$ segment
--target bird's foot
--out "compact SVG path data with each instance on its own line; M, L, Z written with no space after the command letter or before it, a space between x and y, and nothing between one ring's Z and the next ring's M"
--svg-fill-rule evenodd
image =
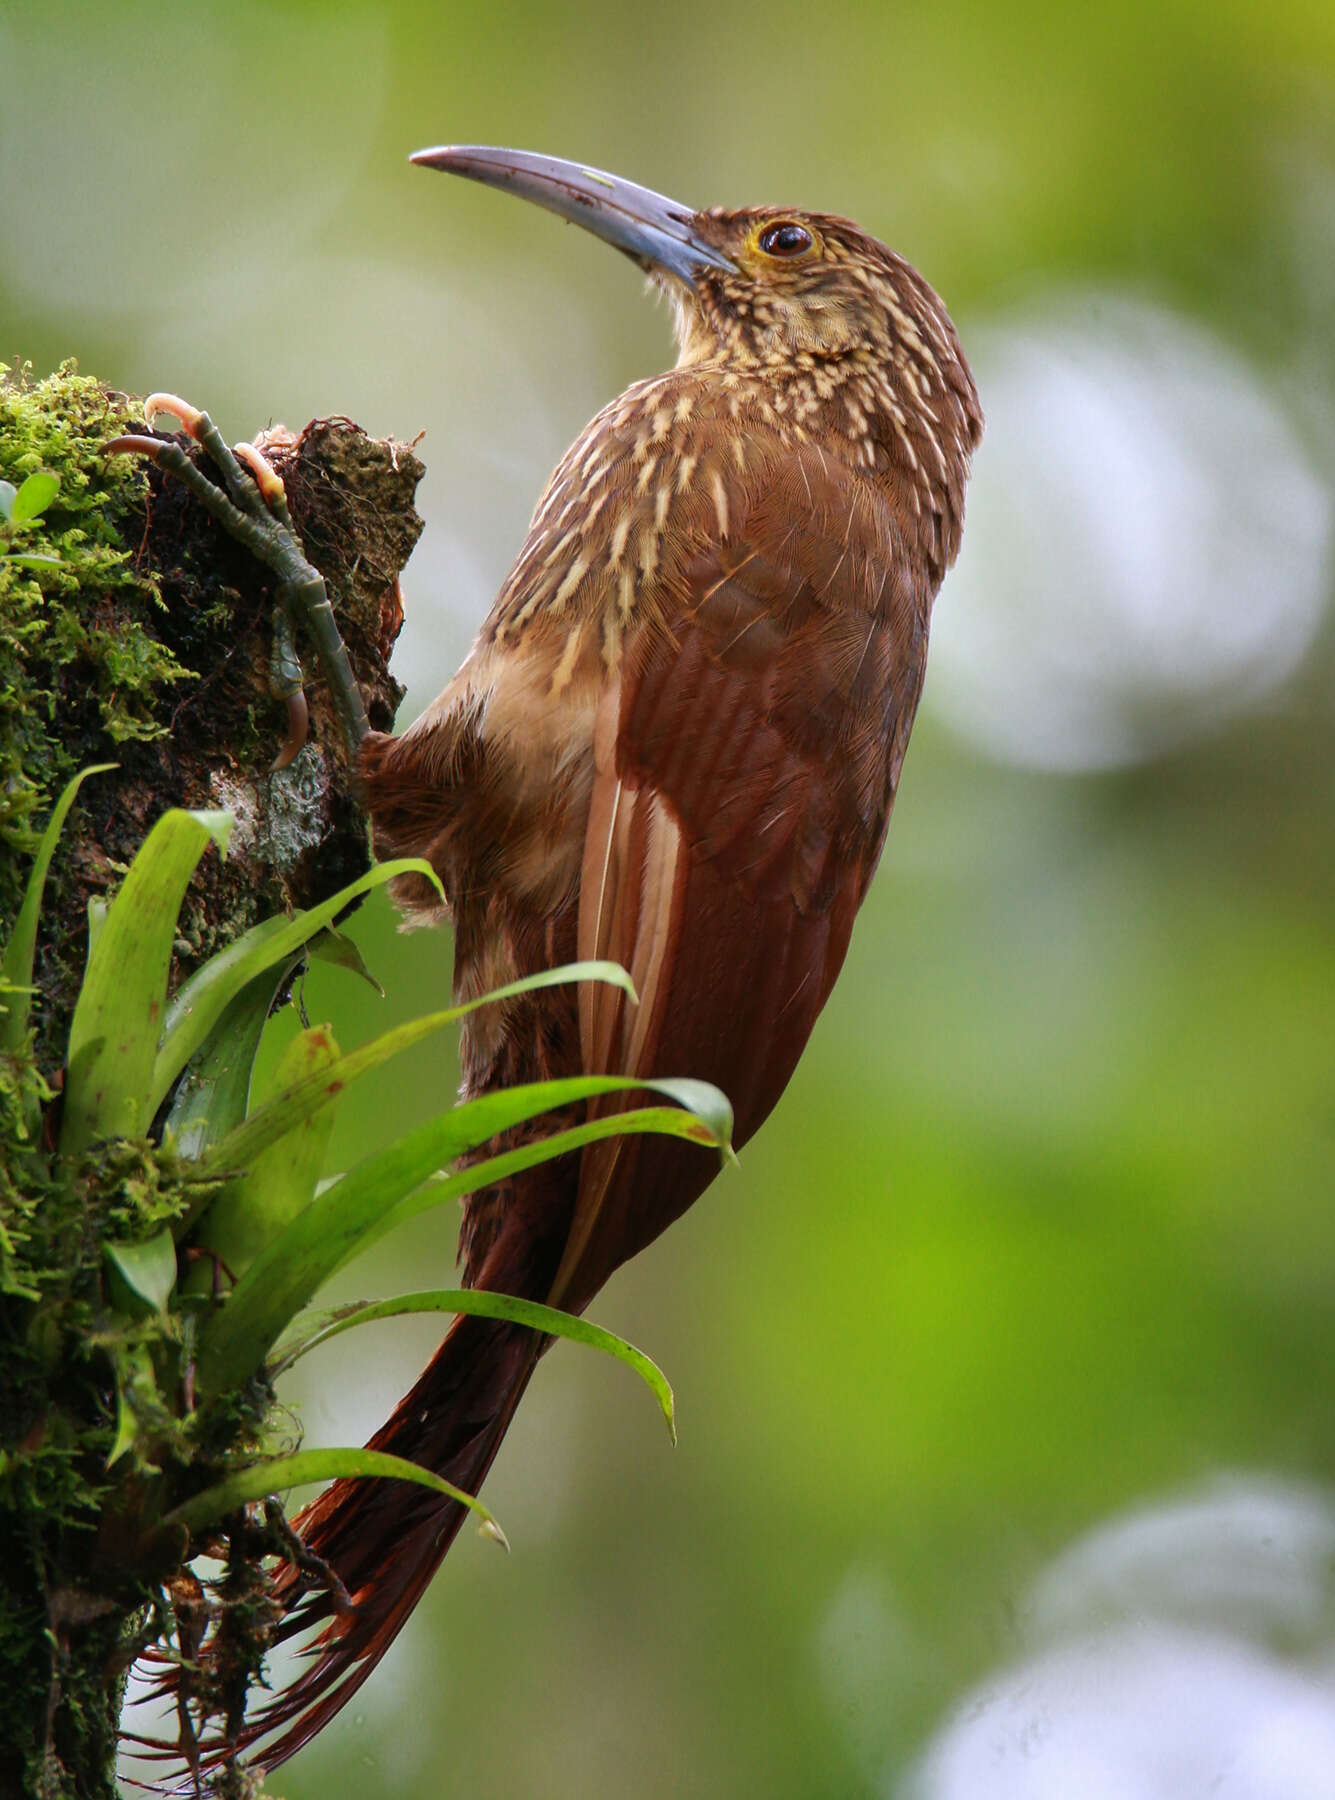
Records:
M144 411L150 428L157 414L169 414L200 447L223 478L220 486L174 441L132 434L118 437L106 446L107 453L142 454L182 482L227 532L273 571L280 582L270 669L270 692L287 705L290 731L272 767L278 771L292 762L306 741L309 717L296 641L298 622L304 624L312 639L329 685L351 758L355 759L369 728L364 703L333 614L323 578L308 559L290 514L283 482L261 451L249 442L230 448L207 414L172 394L158 393L146 399Z
M300 1574L306 1577L309 1584L328 1591L330 1608L336 1616L345 1617L356 1612L356 1606L343 1581L331 1564L311 1550L288 1520L280 1503L272 1498L265 1501L265 1520L275 1537L279 1551Z

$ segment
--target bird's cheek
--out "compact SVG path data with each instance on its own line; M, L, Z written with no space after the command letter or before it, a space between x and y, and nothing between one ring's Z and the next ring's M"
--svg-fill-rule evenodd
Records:
M820 304L788 307L785 318L789 347L793 350L824 356L839 355L851 350L859 340L859 329L843 307Z

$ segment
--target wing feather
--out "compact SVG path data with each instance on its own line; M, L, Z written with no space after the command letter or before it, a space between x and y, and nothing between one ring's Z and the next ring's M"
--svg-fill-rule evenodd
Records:
M772 491L751 506L729 493L729 540L698 543L678 571L659 574L600 699L594 737L594 768L579 897L578 953L615 959L630 971L641 1000L637 1009L616 989L592 985L581 994L580 1039L585 1068L634 1076L692 1075L715 1081L733 1100L738 1143L755 1131L786 1085L845 955L855 913L881 848L902 752L921 683L927 620L875 559L846 554L849 510L863 503L841 466L804 468L801 523L767 553L758 527L775 513ZM713 1159L688 1145L627 1138L595 1145L583 1154L576 1211L552 1297L575 1306L691 1203L716 1172Z

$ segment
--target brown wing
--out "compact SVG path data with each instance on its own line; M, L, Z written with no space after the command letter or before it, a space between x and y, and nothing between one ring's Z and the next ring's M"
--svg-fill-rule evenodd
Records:
M610 957L630 970L641 1000L635 1008L616 989L591 985L580 992L580 1040L586 1069L637 1075L690 1075L716 1082L734 1103L738 1144L750 1136L773 1107L795 1066L844 958L855 914L881 849L898 771L921 685L926 646L927 606L896 578L896 547L849 475L799 466L748 509L733 500L736 534L694 551L667 593L652 596L601 699L595 723L593 784L580 885L578 946L581 957ZM635 1253L693 1201L717 1167L705 1153L667 1140L625 1139L586 1151L572 1229L552 1295L562 1305L582 1306L619 1263ZM857 529L863 551L848 550Z
M467 1089L570 1072L692 1076L713 1081L733 1100L738 1143L754 1132L784 1089L837 973L880 847L922 679L931 593L917 585L888 507L847 465L755 431L736 465L700 455L692 483L643 492L608 533L612 558L581 545L575 566L590 569L587 586L566 609L537 603L542 581L559 599L562 539L545 561L535 552L569 510L570 495L556 487L473 655L445 694L403 739L373 742L365 765L380 849L427 854L444 877L456 922L456 985L467 995L574 956L612 958L632 973L640 1006L601 983L545 996L472 1016L464 1032ZM689 1144L630 1138L590 1149L577 1170L565 1163L471 1198L462 1237L468 1279L493 1287L529 1283L564 1306L583 1306L610 1273L688 1207L712 1177L717 1161ZM625 496L641 489L604 445L604 468Z

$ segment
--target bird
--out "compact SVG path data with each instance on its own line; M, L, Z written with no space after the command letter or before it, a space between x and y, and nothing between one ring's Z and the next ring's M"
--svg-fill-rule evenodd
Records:
M603 406L566 452L540 497L521 550L456 677L402 736L367 732L359 751L377 855L425 857L444 889L411 874L396 884L409 923L453 925L456 997L467 1002L534 971L595 957L623 964L639 996L592 981L484 1006L462 1024L463 1095L564 1075L693 1076L717 1083L731 1099L740 1148L780 1100L835 980L882 847L924 676L933 599L961 544L966 481L983 426L976 386L944 302L910 263L845 217L781 206L696 210L598 169L517 150L473 146L424 149L411 161L519 194L611 243L642 268L673 309L677 361ZM278 1577L282 1639L319 1626L310 1661L243 1729L258 1766L272 1769L313 1736L356 1691L406 1621L457 1534L465 1509L429 1489L399 1481L338 1481L297 1517L307 1554ZM465 1202L458 1249L464 1283L581 1313L620 1264L639 1253L699 1197L717 1172L717 1156L677 1138L613 1137L474 1192ZM509 1321L461 1316L371 1445L418 1462L475 1495L549 1339ZM480 1151L488 1155L552 1129L550 1117ZM628 1103L612 1097L558 1124Z

